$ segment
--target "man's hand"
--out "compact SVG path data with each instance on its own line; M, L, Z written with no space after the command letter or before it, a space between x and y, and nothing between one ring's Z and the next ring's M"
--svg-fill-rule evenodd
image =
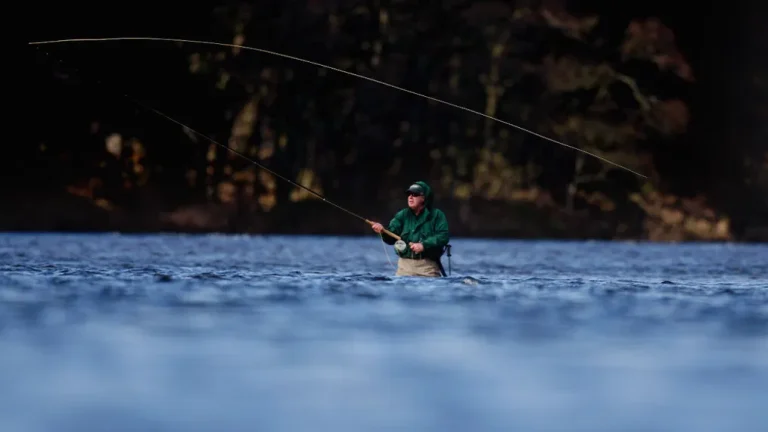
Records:
M424 248L422 244L420 243L412 243L410 246L411 250L415 253L422 253L424 250Z
M376 223L372 225L372 229L377 233L380 234L383 230L384 229L382 225L380 223Z

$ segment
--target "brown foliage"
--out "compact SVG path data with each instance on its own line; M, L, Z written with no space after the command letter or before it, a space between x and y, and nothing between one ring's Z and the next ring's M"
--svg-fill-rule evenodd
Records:
M581 18L572 15L567 12L564 6L564 1L558 0L547 0L542 2L542 6L540 9L541 16L548 26L562 31L570 37L575 39L582 40L592 31L599 21L599 17L595 15Z
M690 121L690 117L689 110L686 104L676 98L671 100L661 101L654 105L651 116L651 122L659 131L666 135L681 134L685 132Z
M688 81L694 81L692 69L676 46L674 32L666 26L657 18L632 20L627 29L627 36L621 48L625 60L633 58L652 61L663 70L669 70Z
M719 215L714 209L706 205L706 199L701 196L690 199L681 199L672 195L661 193L652 189L647 189L640 193L631 194L631 200L641 207L646 214L644 225L646 233L648 239L654 241L670 241L711 240L724 241L733 239L730 226L730 217Z

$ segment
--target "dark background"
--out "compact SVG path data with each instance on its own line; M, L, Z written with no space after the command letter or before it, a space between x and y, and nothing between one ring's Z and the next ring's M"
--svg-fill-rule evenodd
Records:
M247 117L253 127L232 144L259 162L363 216L384 222L406 202L401 191L416 179L432 183L455 235L576 238L635 238L657 240L768 240L768 38L761 25L768 16L765 2L576 1L303 1L248 2L138 2L107 4L52 4L33 16L28 41L74 38L153 36L232 43L242 33L244 45L281 52L367 76L483 112L606 157L650 176L646 180L574 151L473 114L343 74L275 56L206 45L147 41L91 42L27 46L29 74L23 98L29 105L23 145L12 147L0 228L6 230L208 231L359 234L369 229L364 224L266 174L251 164L123 97L127 94L223 144L229 144L238 115L250 101L255 110ZM119 136L122 144L117 155L106 151L109 135Z

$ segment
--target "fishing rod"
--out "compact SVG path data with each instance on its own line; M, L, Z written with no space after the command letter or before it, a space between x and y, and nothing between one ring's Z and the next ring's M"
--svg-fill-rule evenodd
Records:
M203 137L211 142L232 152L273 175L297 187L301 188L314 195L323 201L344 212L367 223L372 227L375 223L370 220L334 203L318 193L299 183L291 180L283 176L250 158L244 155L236 150L222 144L186 125L174 119L158 110L124 94L124 96L139 105ZM383 228L383 232L401 242L401 237Z
M375 226L374 222L339 205L329 200L315 191L299 183L289 179L270 169L264 165L256 161L228 146L224 145L204 134L158 110L124 93L117 91L106 86L113 92L121 95L137 105L181 126L194 133L219 146L234 153L249 162L292 185L303 189L317 197L328 204L352 216L365 222L371 226ZM404 243L401 237L386 229L382 229L382 232L392 237L399 243ZM103 86L103 83L97 79L96 83Z
M514 124L466 107L452 103L369 77L298 57L264 49L237 44L174 38L150 37L107 37L105 38L76 38L53 40L37 41L29 42L28 45L38 45L72 43L126 41L155 41L185 43L220 46L260 52L301 62L328 69L358 78L363 79L436 102L469 112L506 125L554 143L588 155L627 171L647 180L648 177L633 170L596 154L559 141Z

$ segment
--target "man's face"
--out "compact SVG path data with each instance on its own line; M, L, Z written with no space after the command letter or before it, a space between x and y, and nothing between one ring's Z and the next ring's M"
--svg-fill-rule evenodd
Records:
M423 195L419 193L409 192L408 197L408 205L410 209L415 210L423 206L425 199Z

